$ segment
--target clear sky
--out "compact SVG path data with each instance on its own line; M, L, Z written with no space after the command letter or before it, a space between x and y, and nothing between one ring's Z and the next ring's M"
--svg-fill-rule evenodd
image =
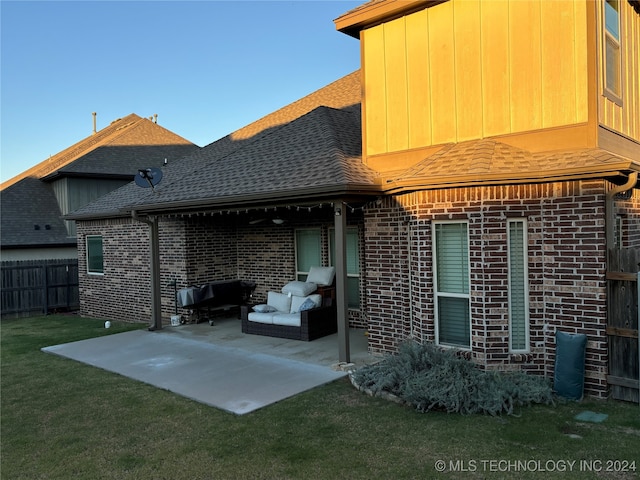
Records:
M97 112L97 130L107 127L111 121L133 113L146 118L158 113L158 124L198 145L203 146L359 68L359 41L337 31L332 20L366 1L323 0L197 1L1 1L0 5L1 29L1 68L0 181L5 181L90 135L93 129L92 112Z

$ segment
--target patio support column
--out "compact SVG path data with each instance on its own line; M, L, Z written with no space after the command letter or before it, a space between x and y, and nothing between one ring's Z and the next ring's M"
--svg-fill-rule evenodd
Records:
M336 294L339 358L339 362L350 362L349 326L347 300L347 279L346 256L346 209L343 201L334 202L335 250L335 257L334 262L336 269Z
M132 211L132 217L136 220L149 225L150 241L150 267L152 316L149 330L157 330L162 329L161 302L160 258L158 218L156 216L149 219L142 218L138 216L136 211Z
M152 218L150 225L150 260L151 290L152 312L152 326L154 330L162 329L161 304L161 291L160 268L159 228L157 218Z

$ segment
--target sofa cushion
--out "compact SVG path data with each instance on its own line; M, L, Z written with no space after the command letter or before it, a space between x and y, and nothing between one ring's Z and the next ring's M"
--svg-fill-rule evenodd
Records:
M335 275L335 267L310 267L309 273L306 280L308 282L314 283L318 285L328 286L333 284L333 282Z
M278 313L273 315L273 324L276 325L289 326L300 327L301 323L300 314L298 313L290 313L288 314Z
M255 322L257 323L272 324L273 322L274 313L249 312L247 317L249 321Z
M289 313L291 308L291 297L288 295L269 291L267 297L267 305L274 307L278 312L282 312Z
M290 313L297 313L301 311L301 307L307 299L311 300L314 304L313 308L319 307L321 305L322 299L321 295L317 294L313 294L305 297L297 296L292 296L291 301L291 306Z
M317 290L317 285L311 282L293 281L285 285L282 289L282 294L289 294L299 296L305 296L310 294Z
M268 313L277 311L276 308L270 305L264 304L259 304L261 305L256 305L252 307L255 312L264 313Z

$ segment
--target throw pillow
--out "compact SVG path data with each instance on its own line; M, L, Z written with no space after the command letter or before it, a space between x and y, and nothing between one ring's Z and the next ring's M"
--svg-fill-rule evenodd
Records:
M264 304L260 304L253 307L254 312L265 313L269 313L274 312L276 311L275 307L268 305Z
M300 312L308 310L310 310L316 307L315 303L311 298L307 298L302 304L299 308Z

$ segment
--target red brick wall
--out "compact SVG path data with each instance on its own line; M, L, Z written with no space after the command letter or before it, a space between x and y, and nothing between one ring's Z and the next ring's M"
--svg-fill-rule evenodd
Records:
M393 352L400 340L410 336L423 341L433 341L435 337L433 303L431 227L434 220L465 219L469 224L472 328L472 359L486 368L521 369L553 376L556 328L571 333L586 333L588 337L585 390L590 395L603 396L606 391L607 347L606 342L605 227L604 223L605 185L602 180L534 185L461 188L444 191L426 191L385 199L369 205L365 212L366 276L370 348L374 352ZM528 231L530 318L530 354L514 356L509 352L507 242L507 220L512 217L526 219Z
M233 279L256 281L255 301L265 301L268 290L278 291L288 282L295 278L294 228L320 227L323 240L323 264L328 263L328 229L333 225L329 222L310 222L306 219L293 219L283 225L275 225L270 222L251 226L244 215L198 215L161 218L159 224L162 315L165 323L175 311L174 287L168 285L174 278L177 282L177 289L218 280ZM78 222L81 314L85 316L135 322L151 322L149 236L147 224L127 219ZM104 263L104 275L90 275L86 273L85 235L103 235ZM356 326L365 327L365 320L358 321L357 312L351 312ZM179 308L177 313L182 314L189 312Z
M147 225L127 219L77 222L80 307L81 315L92 317L126 321L150 321L151 311L149 260L149 238ZM85 239L87 235L103 235L104 275L86 274L86 243Z

